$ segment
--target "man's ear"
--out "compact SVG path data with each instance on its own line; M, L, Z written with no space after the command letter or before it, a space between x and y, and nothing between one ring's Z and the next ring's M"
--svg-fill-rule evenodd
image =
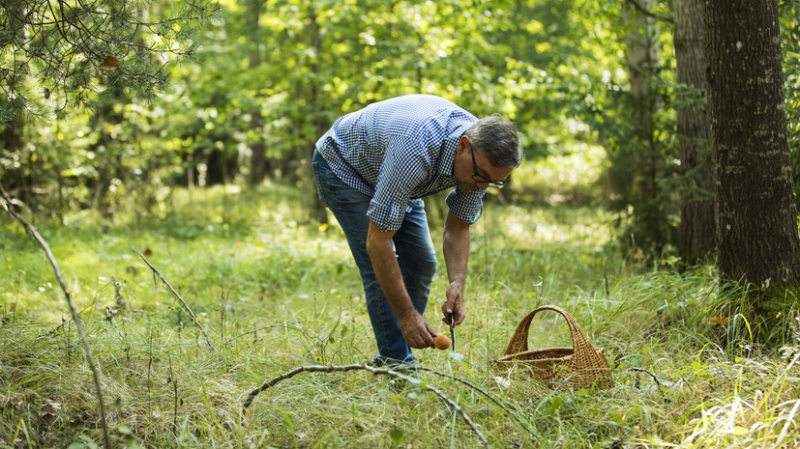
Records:
M460 139L457 145L457 154L461 154L466 151L469 147L470 140L469 139L466 135L463 135Z

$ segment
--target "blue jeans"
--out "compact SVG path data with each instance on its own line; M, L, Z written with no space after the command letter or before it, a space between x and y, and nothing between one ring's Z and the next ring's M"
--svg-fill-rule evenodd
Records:
M377 343L379 354L375 356L375 362L380 365L387 364L414 363L415 359L400 330L399 322L389 302L378 283L366 246L366 240L370 221L366 214L371 198L341 181L331 169L320 153L315 150L312 161L312 165L320 200L331 210L344 232L362 279L368 312ZM417 199L411 201L412 211L406 213L401 227L393 238L393 245L406 289L416 310L422 315L427 305L431 284L437 266L436 257L427 222L423 200Z

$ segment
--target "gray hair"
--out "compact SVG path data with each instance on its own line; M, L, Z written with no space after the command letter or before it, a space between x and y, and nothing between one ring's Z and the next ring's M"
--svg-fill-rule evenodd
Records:
M466 130L465 135L471 139L473 150L480 154L485 155L491 164L496 167L517 167L521 164L522 148L515 127L510 121L498 116L489 116L476 121Z

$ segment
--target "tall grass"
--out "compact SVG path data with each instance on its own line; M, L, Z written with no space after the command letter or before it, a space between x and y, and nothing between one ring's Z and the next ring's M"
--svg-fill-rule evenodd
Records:
M307 222L299 192L274 186L257 191L217 188L192 193L177 190L155 217L137 220L134 214L118 216L112 226L74 215L66 227L37 226L58 258L72 294L78 304L101 374L115 441L120 447L320 448L327 447L475 447L482 443L448 405L427 390L363 372L299 374L261 393L246 413L241 407L248 394L266 380L303 365L342 365L368 362L376 352L357 271L338 226ZM432 350L416 351L422 365L467 381L491 395L497 402L460 382L422 371L419 378L451 398L472 418L493 447L600 447L800 447L797 426L800 334L781 352L768 352L747 341L747 332L731 332L747 327L740 317L727 315L723 306L741 301L743 290L720 291L709 266L680 273L667 260L648 265L623 255L611 236L611 217L593 207L532 208L490 203L474 230L466 304L469 319L457 329L458 355ZM100 440L99 415L88 370L76 333L40 249L16 225L5 218L0 221L0 447L92 447ZM616 386L607 392L548 388L525 377L498 378L491 364L504 350L521 317L540 304L559 304L575 316L612 365ZM572 345L562 319L542 313L531 326L531 348ZM217 352L210 351L199 328L130 247L136 246L186 300L214 341ZM437 315L447 281L442 261L426 315L440 333L446 330ZM118 295L131 307L130 313L119 305ZM440 246L440 232L434 228L435 243Z

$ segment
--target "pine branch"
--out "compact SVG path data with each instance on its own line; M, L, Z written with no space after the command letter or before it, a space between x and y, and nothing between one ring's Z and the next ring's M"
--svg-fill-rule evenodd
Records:
M220 11L220 6L212 0L199 0L171 5L151 18L146 12L149 2L145 0L121 0L117 2L105 2L98 0L27 0L18 5L13 3L0 9L0 26L4 32L1 50L20 62L0 71L0 112L0 123L7 122L19 112L45 118L49 109L61 115L69 106L82 105L91 108L92 99L101 93L94 86L101 84L128 92L133 96L147 98L165 86L168 75L158 61L169 62L192 55L195 50L191 34L196 28L207 23L209 18ZM102 63L109 57L117 58L122 64L113 67L114 73ZM161 39L148 43L147 37L155 35Z

